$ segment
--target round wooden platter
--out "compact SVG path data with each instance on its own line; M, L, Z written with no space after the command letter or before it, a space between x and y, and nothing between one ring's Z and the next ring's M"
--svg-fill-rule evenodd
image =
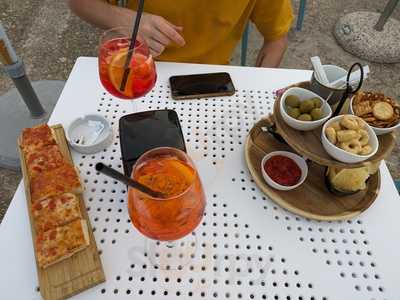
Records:
M290 146L298 153L323 166L333 166L341 168L350 168L361 167L369 163L377 163L380 161L385 159L391 152L395 144L395 137L393 133L378 136L379 148L376 154L366 161L354 164L349 164L340 162L331 157L325 150L321 142L321 138L322 126L312 131L301 131L294 129L288 125L286 123L283 119L280 112L280 107L281 95L279 95L275 101L273 110L274 120L277 130L277 131ZM303 82L292 86L302 87L308 90L309 82ZM343 107L342 112L348 112L348 102Z
M325 167L313 162L308 163L309 168L308 175L304 183L296 189L289 191L281 191L271 188L264 180L261 171L261 161L265 154L274 151L282 150L286 151L295 152L291 147L286 144L280 142L269 133L262 129L272 123L270 119L261 119L251 130L245 144L245 156L247 165L252 176L258 187L270 198L279 205L291 212L307 218L326 221L340 220L353 218L367 209L374 201L378 194L380 186L380 175L379 171L371 176L367 182L367 188L354 194L345 196L337 196L329 192L325 184Z

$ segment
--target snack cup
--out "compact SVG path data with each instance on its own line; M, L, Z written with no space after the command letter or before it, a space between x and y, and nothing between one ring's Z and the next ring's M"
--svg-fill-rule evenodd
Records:
M332 114L331 107L327 104L325 100L313 92L306 89L301 88L297 87L290 88L282 95L280 103L280 112L282 117L287 124L291 127L295 129L303 131L307 131L312 130L320 126L329 119ZM306 99L314 98L315 97L320 99L322 103L322 109L324 117L318 120L314 121L304 121L298 120L288 115L286 111L285 104L286 97L290 95L294 95L298 97L302 103Z
M315 76L313 71L310 82L310 89L317 94L326 100L330 95L329 102L328 100L329 105L333 105L337 103L343 96L346 92L346 88L339 89L330 87L320 82ZM347 72L346 70L338 66L332 65L323 65L324 70L330 83L344 76L346 76Z
M376 135L372 128L364 121L365 125L365 129L369 135L369 143L372 148L372 152L367 155L360 155L351 153L344 150L331 143L328 139L325 133L326 128L333 122L340 120L345 115L340 115L331 119L325 123L322 130L321 137L322 144L327 153L338 161L346 163L356 163L364 161L375 155L379 147L379 143Z
M399 128L400 128L400 122L394 126L386 128L382 128L376 127L373 126L368 124L373 130L376 134L377 135L381 135L389 133ZM353 110L353 100L355 96L354 94L353 96L350 100L349 111L350 114L355 115L354 111Z

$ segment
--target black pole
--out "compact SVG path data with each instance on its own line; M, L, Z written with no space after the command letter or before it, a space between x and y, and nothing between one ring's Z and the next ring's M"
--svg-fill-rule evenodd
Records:
M44 116L45 115L45 111L38 98L27 76L26 75L18 78L12 78L13 81L18 91L29 110L32 118L40 118Z
M25 69L23 64L20 58L17 62L11 65L4 66L5 70L13 81L21 97L27 106L30 112L32 118L40 118L44 117L46 113L37 96L26 74L25 73Z

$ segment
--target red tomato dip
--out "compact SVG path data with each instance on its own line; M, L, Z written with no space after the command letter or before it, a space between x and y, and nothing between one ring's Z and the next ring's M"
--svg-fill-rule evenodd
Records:
M301 175L301 170L295 161L288 157L281 155L275 155L268 159L265 163L263 167L268 176L275 182L281 185L286 186L291 186L295 185L300 181Z

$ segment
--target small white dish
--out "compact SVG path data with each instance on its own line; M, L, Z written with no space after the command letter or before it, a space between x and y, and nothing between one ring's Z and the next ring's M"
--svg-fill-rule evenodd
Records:
M383 128L375 127L371 125L368 124L373 130L376 134L377 135L381 135L389 133L399 128L400 128L400 122L394 126L387 128ZM355 114L352 107L353 105L353 100L355 96L355 94L350 100L349 111L352 115L356 115Z
M304 159L298 155L291 152L285 151L274 151L269 153L264 156L261 162L261 169L263 177L267 184L274 188L278 190L286 191L294 189L301 185L305 180L308 174L308 167L306 163L305 159ZM264 165L269 158L276 155L280 155L285 156L291 159L298 165L301 170L301 176L299 182L295 185L291 186L287 186L281 185L272 180L270 176L266 173L264 169Z
M313 92L309 90L301 88L295 87L290 88L282 95L280 103L280 112L282 117L287 124L291 127L297 130L303 131L307 131L312 130L320 126L328 120L332 114L332 110L328 103L322 98ZM322 119L314 121L304 121L298 120L288 115L286 111L285 102L287 96L292 95L297 96L300 100L302 102L308 99L313 98L319 98L322 104L322 109L324 116Z
M333 122L339 121L344 115L340 115L331 119L325 123L322 130L321 137L322 144L327 153L338 161L346 163L356 163L364 161L376 154L377 150L378 150L379 144L377 137L373 129L364 121L362 121L366 124L365 128L369 135L369 143L372 148L372 152L367 155L359 155L348 152L338 147L330 142L326 136L325 131L328 126Z
M111 127L108 121L103 116L96 114L90 114L78 118L71 122L67 129L66 133L66 137L69 143L73 149L81 153L86 154L91 154L99 152L106 148L111 144L113 136Z

